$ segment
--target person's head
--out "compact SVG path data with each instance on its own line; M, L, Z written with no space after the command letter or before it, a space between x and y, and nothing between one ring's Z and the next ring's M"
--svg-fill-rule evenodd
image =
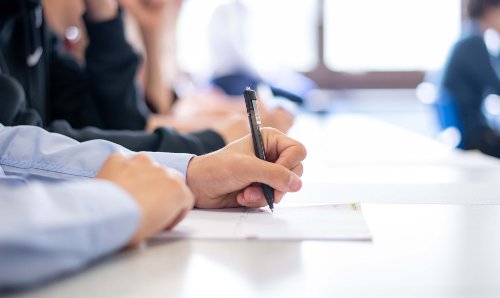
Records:
M473 19L477 19L484 23L488 27L500 31L500 0L469 0L467 7L469 17Z

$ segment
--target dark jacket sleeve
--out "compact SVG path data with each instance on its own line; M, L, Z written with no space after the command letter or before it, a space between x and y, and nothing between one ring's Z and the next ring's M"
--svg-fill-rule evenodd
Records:
M89 40L89 44L86 50L86 70L94 98L104 121L105 127L109 129L120 129L143 130L146 125L146 120L150 111L146 108L143 92L139 92L136 82L136 76L139 64L139 57L125 39L123 19L119 16L115 19L105 22L95 23L85 20Z
M123 146L131 150L136 151L170 152L177 153L190 153L199 155L208 153L222 148L225 144L223 140L218 134L211 130L206 130L194 133L186 134L181 134L172 129L164 128L156 129L152 134L144 131L116 130L103 130L93 127L88 127L81 129L73 129L68 122L59 120L52 123L49 128L50 131L65 135L81 142L96 139L104 139Z
M51 63L50 98L52 119L65 119L74 127L82 127L90 125L106 129L120 129L141 130L145 128L148 112L135 84L135 77L140 59L125 40L121 16L105 22L96 23L86 22L89 36L89 44L86 51L86 60L85 65L81 65L72 57L62 51L58 40L53 35L51 43L52 48Z
M52 120L65 119L65 121L55 121L47 128L52 131L63 134L79 141L84 141L94 139L102 139L114 142L135 151L179 152L197 154L203 154L220 149L225 145L223 139L215 131L207 130L189 134L181 134L172 129L161 128L152 133L143 131L146 122L147 112L141 108L142 99L137 93L137 89L134 84L134 79L138 63L138 57L126 42L123 33L123 25L120 18L96 24L87 23L89 34L91 40L87 50L87 63L85 68L80 65L72 58L62 53L54 43L54 47L51 59L50 96Z

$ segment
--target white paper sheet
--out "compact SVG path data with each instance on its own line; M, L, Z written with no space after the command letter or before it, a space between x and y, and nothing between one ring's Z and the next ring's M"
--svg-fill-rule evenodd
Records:
M171 231L163 232L153 238L188 239L252 239L275 240L371 240L371 235L360 208L357 204L340 205L276 206L274 214L267 208L256 209L248 208L223 209L219 210L192 210L184 220Z

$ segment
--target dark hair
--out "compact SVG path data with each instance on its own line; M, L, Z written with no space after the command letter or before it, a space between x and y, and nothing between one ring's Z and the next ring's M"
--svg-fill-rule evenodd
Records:
M500 0L469 0L468 2L467 9L469 16L476 19L483 17L487 10L488 9L495 6L499 6L500 4Z

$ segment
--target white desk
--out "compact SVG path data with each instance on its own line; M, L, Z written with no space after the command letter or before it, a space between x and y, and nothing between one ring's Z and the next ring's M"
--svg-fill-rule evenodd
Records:
M436 141L365 116L346 116L328 117L321 119L305 116L299 119L297 125L291 130L291 135L303 141L308 149L308 157L305 163L304 188L300 193L289 195L288 200L323 202L348 202L359 201L367 203L413 203L494 204L500 203L500 160L485 156L477 152L466 152L453 150Z
M371 202L363 205L365 216L374 238L374 242L284 242L236 241L183 241L152 243L138 250L121 253L77 275L28 293L17 295L23 297L77 298L82 297L432 297L500 297L500 206L484 205L496 201L483 190L475 194L475 202L462 195L454 201L452 189L477 183L488 190L495 191L500 177L500 167L497 161L474 154L458 155L433 142L381 123L363 118L343 117L324 121L326 125L323 129L318 121L301 119L291 134L305 137L304 142L309 145L309 158L306 164L305 191L289 197L289 201L334 202L352 199ZM404 191L414 189L417 184L424 189L434 184L434 194L422 205L417 196L406 196ZM401 198L398 202L396 194L388 191L399 184ZM439 205L440 200L468 205ZM328 137L318 138L322 132L328 132ZM396 135L398 142L394 142L390 135ZM345 132L356 133L356 138ZM320 143L323 147L310 147ZM415 145L422 150L414 151ZM396 202L408 204L386 204Z

